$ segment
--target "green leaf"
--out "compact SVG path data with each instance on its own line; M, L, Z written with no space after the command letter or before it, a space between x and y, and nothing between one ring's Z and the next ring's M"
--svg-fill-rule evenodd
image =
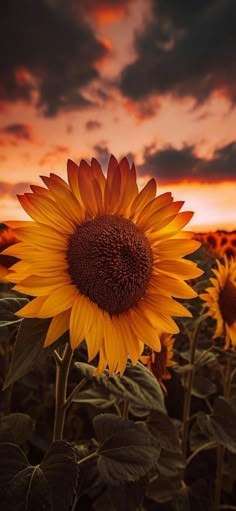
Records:
M0 418L0 442L8 442L16 444L21 445L30 439L33 429L33 423L31 418L29 415L21 413L13 413L6 416Z
M217 359L217 355L214 353L201 349L197 349L195 352L194 364L195 368L199 366L203 366L210 363L215 361ZM178 352L178 353L182 359L187 360L189 363L190 359L190 349L185 351Z
M4 511L41 511L44 509L48 511L67 511L71 503L76 487L78 474L77 469L77 462L74 449L66 442L61 441L53 443L40 466L34 466L30 465L24 453L18 446L8 443L0 445L0 502L3 506Z
M138 362L134 367L129 361L123 376L116 374L109 376L109 372L106 369L101 375L93 376L95 368L88 364L78 362L75 364L85 377L87 377L96 387L102 391L102 396L105 388L107 395L114 397L119 401L127 400L132 407L132 411L138 410L137 412L148 410L159 410L165 413L165 409L163 393L159 384L153 375L144 365ZM78 395L78 401L80 398Z
M77 486L78 474L78 467L76 453L75 449L68 443L64 441L58 441L51 445L43 461L40 466L49 485L52 494L53 508L57 511L67 511L70 505Z
M188 364L181 365L177 365L173 366L173 369L176 373L181 374L185 374L185 373L193 370L194 368L194 364L192 364L188 363Z
M152 434L157 440L162 448L169 450L173 452L180 452L180 444L176 428L173 422L168 415L163 413L159 411L152 411L147 419L146 424L149 430Z
M24 376L36 366L44 362L53 351L53 350L66 341L66 336L64 335L55 343L46 348L43 347L47 331L50 323L50 319L39 319L35 318L31 319L26 318L22 321L18 332L8 373L5 381L4 388L5 389L11 384Z
M129 420L110 414L102 414L95 417L93 421L96 435L99 441L100 445L97 451L98 457L98 469L105 482L109 484L115 484L122 482L134 481L139 479L146 474L157 461L160 454L160 447L153 442L152 436L148 434L148 430L140 424L137 424Z
M218 397L215 401L212 415L207 415L202 412L198 412L197 419L198 424L202 432L208 435L208 438L225 447L231 452L236 453L236 430L235 426L236 422L236 408L229 402L222 397Z
M108 490L115 509L117 511L136 511L142 503L145 495L145 491L147 483L146 478L144 477L137 481L130 482L117 486L109 486Z
M101 410L105 410L111 407L117 401L115 397L111 397L113 396L105 389L107 388L99 388L94 385L92 385L87 389L83 390L79 392L75 398L73 400L74 402L83 403L93 406Z
M190 443L190 451L194 451L209 443L209 438L208 434L203 432L201 428L200 428L197 419L193 424L190 431L190 435L189 439ZM198 418L198 413L197 416Z
M29 302L29 299L28 299L24 297L11 298L7 297L8 298L0 298L0 328L2 328L6 326L8 326L14 323L20 323L23 319L16 316L14 314Z
M146 492L146 496L151 499L155 502L162 503L168 502L172 500L176 500L177 493L181 490L181 480L179 477L173 478L165 477L161 475L153 478L149 484Z
M213 394L217 393L217 387L214 382L213 382L208 378L202 375L198 373L194 375L194 379L192 389L192 394L196 397L204 399Z
M13 444L7 443L0 445L0 504L5 511L40 511L45 508L49 511L53 511L52 502L49 486L39 466L35 467L31 466L23 452L19 447Z
M166 449L161 449L160 459L157 462L157 467L161 475L165 477L172 478L179 477L179 478L183 477L183 473L185 468L185 460L183 454L180 449L174 452Z

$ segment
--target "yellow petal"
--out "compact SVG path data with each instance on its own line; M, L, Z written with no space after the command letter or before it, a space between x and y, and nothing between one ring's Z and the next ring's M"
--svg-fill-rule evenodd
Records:
M155 197L156 191L156 182L154 178L152 178L144 187L135 198L133 201L130 214L131 218L137 218L139 214L147 203L148 203Z
M49 318L62 312L63 312L71 307L78 295L78 291L76 287L72 285L63 285L63 286L55 290L47 297L42 306L38 312L37 317L44 318Z
M69 321L71 312L70 308L69 310L63 312L54 317L51 322L49 328L47 332L46 338L44 343L44 347L46 347L50 345L56 341L59 337L69 329Z
M20 317L25 317L32 318L39 317L38 314L38 312L45 301L46 299L46 297L37 297L30 302L18 311L15 314Z
M70 322L70 343L73 350L82 342L82 340L86 338L86 334L90 330L93 318L93 305L85 296L81 295L80 296L77 291L77 297L73 301L72 309L71 313Z

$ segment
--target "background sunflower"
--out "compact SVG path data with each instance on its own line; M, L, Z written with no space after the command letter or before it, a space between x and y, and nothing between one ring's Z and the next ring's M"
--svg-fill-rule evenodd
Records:
M216 263L218 268L211 271L215 274L215 278L210 278L212 286L207 288L204 293L200 294L200 296L208 308L207 315L216 320L216 328L214 338L225 334L225 348L228 349L231 345L235 350L236 346L236 258L229 260L225 257L222 263L217 258Z

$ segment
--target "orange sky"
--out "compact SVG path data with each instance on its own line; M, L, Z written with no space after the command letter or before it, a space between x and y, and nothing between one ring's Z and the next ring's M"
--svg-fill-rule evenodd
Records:
M93 60L93 67L99 74L78 89L89 104L81 106L60 107L54 114L46 114L39 108L41 83L37 74L43 72L17 66L13 58L14 76L19 93L17 97L3 96L0 111L0 221L26 217L14 194L26 192L30 183L40 184L39 175L57 172L61 177L66 177L66 161L69 157L77 162L82 158L90 159L94 156L106 166L108 154L113 153L118 159L126 155L134 158L138 173L140 188L153 174L158 182L158 193L172 191L175 200L185 200L184 209L196 212L190 225L194 230L201 231L221 229L232 230L236 228L236 203L235 199L236 183L236 110L229 96L229 87L223 81L219 86L220 75L217 69L218 80L205 100L196 104L196 93L183 92L173 87L163 93L157 92L158 83L154 83L155 90L138 97L133 83L129 84L131 92L126 92L127 85L122 85L123 72L141 53L141 43L135 44L136 33L144 33L147 23L154 23L154 13L151 2L117 0L112 8L105 2L90 0L83 12L84 22L88 24L101 54ZM173 173L170 167L169 159L174 150L182 158L179 163L173 159ZM21 87L32 87L31 99L21 96ZM156 166L149 166L150 160L157 162ZM75 58L74 66L79 65ZM97 49L91 46L95 54ZM210 177L206 180L207 171ZM52 105L53 94L50 100Z

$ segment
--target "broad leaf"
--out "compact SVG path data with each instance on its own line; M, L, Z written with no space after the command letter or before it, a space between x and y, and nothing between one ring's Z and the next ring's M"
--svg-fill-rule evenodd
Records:
M137 481L130 482L117 486L110 486L108 490L115 509L117 511L136 511L142 503L145 495L145 491L147 483L146 478L144 477Z
M8 442L16 444L21 445L31 438L33 427L33 423L31 418L29 415L21 413L13 413L6 416L0 417L0 442Z
M23 451L18 446L8 443L0 445L0 503L3 507L4 511L40 511L44 509L48 511L67 511L71 503L76 487L78 474L76 457L74 449L66 442L60 441L54 443L50 448L41 465L34 466L30 465Z
M144 476L157 461L160 454L160 448L153 441L152 436L148 434L147 428L144 428L142 424L137 424L129 420L110 414L102 414L95 417L93 422L95 431L100 444L97 451L98 457L98 469L104 481L110 484L116 484L120 482L133 481L137 480Z
M99 388L91 383L89 387L90 388L80 391L77 395L73 400L74 402L83 403L93 406L101 410L105 410L111 407L115 403L117 402L117 399L108 392L106 388Z
M180 477L173 478L165 477L161 475L159 477L153 478L149 484L146 492L146 496L154 501L154 502L163 503L171 501L173 498L176 503L176 497L178 493L182 488L181 481Z
M51 495L48 484L39 466L35 467L31 466L21 449L15 445L8 443L0 445L0 507L6 511L40 511L45 508L49 511L53 511Z
M43 461L40 466L49 485L52 494L53 508L57 511L67 511L69 507L76 489L78 476L78 467L75 449L68 443L64 441L57 441L50 447Z
M8 387L8 386L24 376L37 365L43 363L58 345L63 344L66 340L66 335L62 336L57 342L46 348L43 347L46 335L50 322L48 319L39 319L35 318L31 319L26 318L22 321L17 335L10 366L5 382L4 389Z
M192 394L196 397L204 399L211 395L216 393L217 391L217 386L208 378L202 375L198 372L194 375L194 379L192 389Z
M236 453L236 430L235 426L236 422L236 410L234 406L229 402L222 397L218 397L215 401L212 415L207 415L200 411L197 416L197 421L200 428L203 433L207 434L209 439L227 448L230 452Z
M168 415L158 411L152 411L149 416L146 422L148 428L153 435L157 440L161 447L162 448L169 450L173 452L180 452L180 444L175 425L171 419Z
M164 449L161 449L160 459L157 462L157 467L161 475L165 477L172 478L179 477L179 478L183 477L183 473L185 468L185 460L183 455L180 449L176 452Z
M0 328L11 325L11 324L15 323L19 323L23 320L14 314L29 302L29 299L28 299L24 297L16 297L12 298L8 297L6 298L0 298Z
M138 362L134 367L129 361L123 376L116 374L109 376L107 369L101 374L96 376L92 376L96 367L83 363L77 363L75 364L82 373L87 378L102 391L101 393L103 396L104 388L108 396L116 397L117 401L126 400L132 405L132 411L137 409L137 412L148 410L158 410L165 412L163 393L159 384L151 372L142 364ZM78 400L80 399L78 394Z

